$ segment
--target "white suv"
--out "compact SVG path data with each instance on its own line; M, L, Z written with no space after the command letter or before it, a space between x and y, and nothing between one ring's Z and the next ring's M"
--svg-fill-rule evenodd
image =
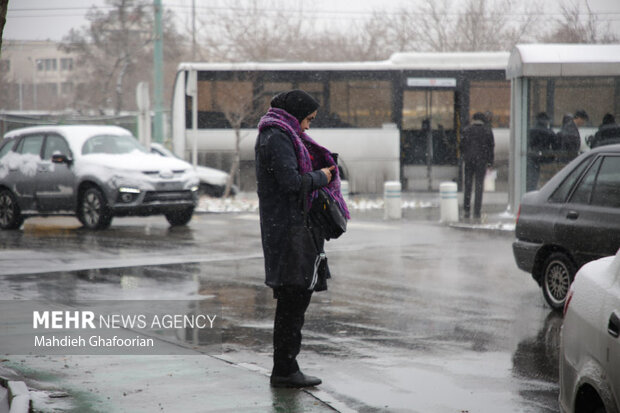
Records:
M86 125L67 126L45 126L20 129L9 132L0 144L0 229L19 229L26 217L38 215L76 215L85 227L92 229L108 228L114 216L163 214L171 225L186 225L191 219L198 200L199 179L191 165L180 159L162 157L151 153L145 148L125 129L114 126Z
M620 413L620 251L614 256L602 258L584 265L576 275L566 300L564 322L561 335L560 354L560 408L563 413Z

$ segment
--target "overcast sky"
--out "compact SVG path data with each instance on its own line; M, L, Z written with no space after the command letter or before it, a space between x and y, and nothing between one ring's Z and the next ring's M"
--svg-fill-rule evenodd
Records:
M71 28L80 28L87 23L84 16L88 9L94 5L101 7L105 6L105 0L9 0L7 19L3 37L7 39L32 40L61 40ZM362 20L368 17L373 10L393 10L404 4L411 4L414 0L313 0L301 2L308 11L323 19L329 24L341 25L354 20ZM620 34L620 0L589 0L590 5L601 21L611 21L615 32ZM161 0L164 7L173 10L183 24L190 21L192 0ZM539 1L541 12L550 19L559 17L559 0ZM231 2L219 0L194 0L199 13L204 13L207 6L223 7ZM456 3L464 0L452 0ZM293 2L282 4L299 4Z

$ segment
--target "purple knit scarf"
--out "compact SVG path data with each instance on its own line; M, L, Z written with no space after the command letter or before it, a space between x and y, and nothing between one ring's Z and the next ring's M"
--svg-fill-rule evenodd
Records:
M299 166L300 172L302 175L309 172L331 166L336 164L329 150L320 145L304 132L301 132L301 127L299 121L283 109L274 108L270 108L266 114L260 120L258 126L259 132L262 132L265 128L275 126L283 130L290 138L294 148ZM340 187L340 180L338 168L332 170L332 179L326 187L323 187L332 197L337 203L347 219L351 218L345 200L343 199ZM317 197L317 191L313 191L309 196L308 201L310 202Z

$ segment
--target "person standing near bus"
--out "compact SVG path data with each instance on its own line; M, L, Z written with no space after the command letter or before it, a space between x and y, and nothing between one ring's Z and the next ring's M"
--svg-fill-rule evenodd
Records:
M560 130L557 134L558 144L560 151L559 163L567 163L577 156L581 147L581 140L579 128L584 125L589 121L589 117L585 111L586 110L577 110L574 115L574 116L569 113L564 115Z
M466 127L463 131L460 146L461 155L464 163L464 219L470 219L471 199L474 180L475 182L475 193L473 219L481 219L481 209L485 175L488 168L492 166L494 162L494 149L495 145L493 133L484 114L479 111L473 115L471 124Z
M538 189L541 165L551 163L555 158L554 153L556 149L557 140L556 135L550 127L550 119L546 112L541 112L536 115L535 124L529 131L528 142L528 148L526 170L526 191L532 191Z
M322 380L302 373L296 360L300 351L305 313L313 292L327 289L327 280L330 276L323 250L324 240L319 232L306 226L304 209L311 203L313 192L323 187L333 195L336 201L348 215L345 202L340 192L340 181L336 164L331 153L311 139L305 132L316 115L319 104L313 97L301 90L293 90L276 95L272 100L270 108L257 125L259 132L255 146L256 171L262 244L265 262L266 284L273 289L273 297L277 300L273 336L273 368L270 380L271 386L298 388L318 385Z

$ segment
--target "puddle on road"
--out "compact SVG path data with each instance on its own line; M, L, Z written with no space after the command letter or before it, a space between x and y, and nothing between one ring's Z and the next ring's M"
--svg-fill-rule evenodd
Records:
M478 373L476 364L484 361L486 355L503 354L500 359L510 366L498 380L509 387L501 392L516 392L527 406L538 405L547 407L531 411L552 412L557 404L557 342L560 322L555 315L550 315L535 336L525 335L514 349L507 351L506 329L510 327L510 322L497 315L490 317L487 313L493 309L476 306L466 302L468 297L455 296L448 292L435 291L439 297L429 301L427 290L418 289L415 284L387 285L380 280L365 279L363 288L348 285L346 280L336 279L330 287L338 292L316 294L305 319L303 352L318 363L332 363L343 366L346 374L350 365L383 369L387 377L393 374L407 381L406 366L439 371L437 381L445 367L442 355L450 355L451 369L475 383ZM271 328L275 306L270 289L263 285L262 258L235 261L103 269L0 277L0 291L11 291L22 299L58 301L101 300L162 300L167 299L206 300L222 307L222 337L225 352L235 355L237 351L267 355L271 352ZM283 406L295 405L295 398L279 395L275 401ZM466 355L470 362L460 364L458 355ZM365 378L361 374L359 385L363 388ZM369 406L375 401L368 399Z

